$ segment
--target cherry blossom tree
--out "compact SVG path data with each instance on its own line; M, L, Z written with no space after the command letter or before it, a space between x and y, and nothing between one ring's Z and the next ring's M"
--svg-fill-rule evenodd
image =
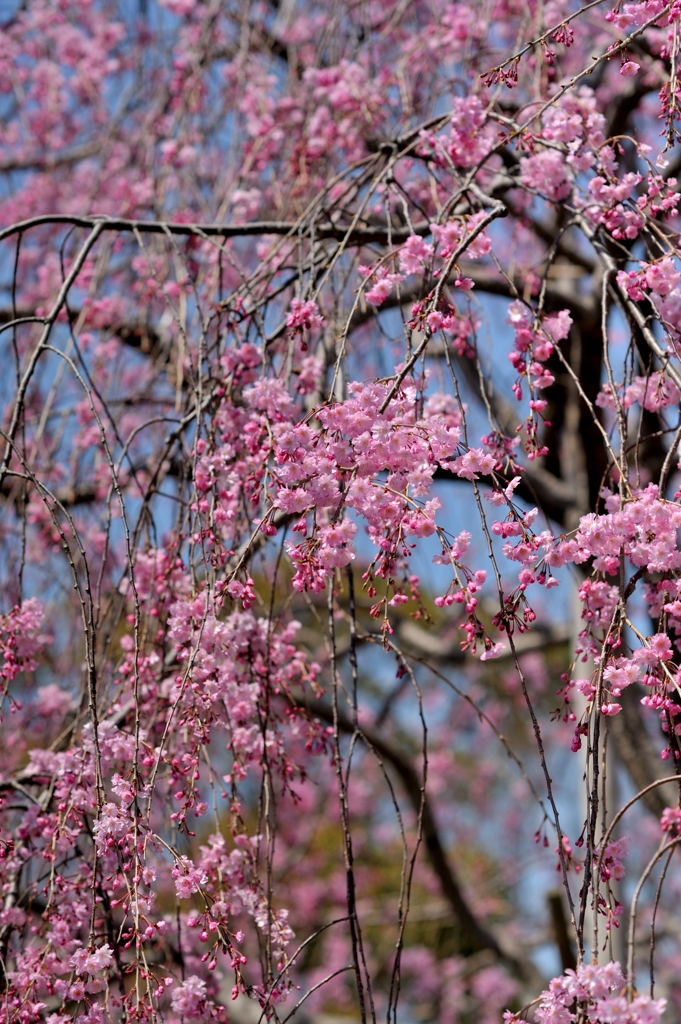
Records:
M53 1023L348 1020L656 1024L681 1007L677 848L681 842L681 419L681 333L679 0L330 0L24 0L0 11L1 119L0 647L3 694L0 759L0 1022Z

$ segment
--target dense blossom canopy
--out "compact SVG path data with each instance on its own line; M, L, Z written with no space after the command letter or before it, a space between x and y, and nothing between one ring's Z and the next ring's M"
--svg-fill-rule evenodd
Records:
M3 5L0 33L0 404L0 672L3 682L0 764L1 1024L311 1020L324 1011L346 1020L656 1024L681 1007L678 928L681 742L681 443L680 0L281 0L31 0ZM553 932L543 924L547 866L562 888L549 894Z

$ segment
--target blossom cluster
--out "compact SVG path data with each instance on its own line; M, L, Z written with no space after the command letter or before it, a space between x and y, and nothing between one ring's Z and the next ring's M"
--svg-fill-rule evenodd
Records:
M548 989L542 993L538 1006L535 1011L535 1019L542 1024L569 1024L578 1020L602 1024L658 1024L666 1007L666 999L656 1000L646 995L637 995L629 1002L623 992L625 985L625 978L619 963L613 961L603 964L581 964L576 971L567 970L563 976L553 979ZM505 1024L521 1023L523 1018L508 1011L504 1015Z

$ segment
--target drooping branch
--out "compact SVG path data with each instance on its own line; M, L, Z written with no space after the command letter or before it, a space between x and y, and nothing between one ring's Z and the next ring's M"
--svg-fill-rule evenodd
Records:
M463 892L460 882L445 850L433 807L427 794L423 793L422 779L404 752L370 727L360 726L358 736L374 752L395 771L414 810L418 814L422 802L423 841L431 867L440 884L443 895L451 906L459 926L461 951L469 954L483 950L489 950L502 961L510 965L521 977L526 975L527 966L509 951L504 949L497 938L478 920ZM311 715L329 723L333 722L333 709L323 700L312 698L301 692L296 691L293 696L296 704L305 708ZM358 732L349 717L339 708L337 718L339 727L346 735L354 735Z

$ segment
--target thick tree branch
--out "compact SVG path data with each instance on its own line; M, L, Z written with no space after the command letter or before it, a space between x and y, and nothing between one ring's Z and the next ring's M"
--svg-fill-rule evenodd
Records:
M100 224L103 231L138 232L150 234L186 236L232 238L273 235L295 237L301 229L305 229L306 222L278 221L261 221L242 224L190 223L156 220L139 220L95 215L87 217L64 214L49 214L31 218L13 225L0 232L0 241L40 226L61 224L91 229ZM315 223L311 219L310 226L314 223L314 238L343 241L347 244L388 244L390 240L397 242L404 241L413 233L424 236L431 231L428 223L417 223L413 228L396 226L388 233L387 227L357 226L327 223Z

